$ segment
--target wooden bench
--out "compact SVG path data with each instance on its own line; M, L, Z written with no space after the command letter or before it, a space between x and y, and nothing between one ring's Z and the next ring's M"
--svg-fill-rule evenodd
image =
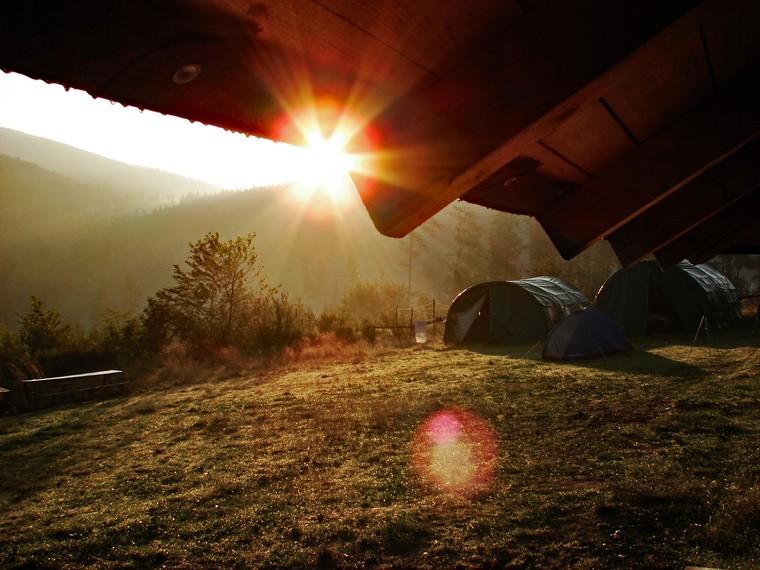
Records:
M31 408L37 408L67 402L111 396L122 392L128 381L125 380L123 370L108 370L74 375L25 380L21 382L23 389L27 406Z

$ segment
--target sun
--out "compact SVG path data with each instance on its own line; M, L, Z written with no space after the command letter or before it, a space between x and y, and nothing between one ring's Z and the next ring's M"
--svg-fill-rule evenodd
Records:
M351 156L345 152L345 145L341 138L334 135L327 139L319 131L308 136L308 155L307 176L319 185L324 186L327 192L335 197L336 193L342 192L340 187L344 186L345 178L351 171Z
M298 171L297 175L298 181L295 186L297 196L303 201L313 203L323 202L326 198L334 209L343 209L354 203L355 188L350 176L353 168L353 162L352 155L346 151L346 139L338 133L334 133L329 137L325 137L319 129L312 129L304 134L306 146L302 147L301 159L296 167Z
M369 173L367 156L373 156L377 138L368 120L349 109L350 103L324 99L307 101L301 106L292 106L275 129L279 139L290 142L297 153L296 159L289 164L293 182L289 188L288 194L306 215L328 216L360 207L361 201L352 175L361 176L362 182Z

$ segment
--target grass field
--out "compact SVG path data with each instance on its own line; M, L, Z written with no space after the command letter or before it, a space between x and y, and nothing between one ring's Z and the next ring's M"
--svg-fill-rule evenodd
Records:
M191 373L171 387L147 389L126 397L0 419L0 568L123 567L429 567L682 568L688 564L726 568L760 568L760 356L753 353L760 336L720 338L718 348L688 348L689 338L646 340L630 354L576 364L546 363L525 347L508 350L447 350L440 346L380 352L350 362L297 366L263 374L205 383ZM424 422L442 410L476 421L479 436L444 454L419 448Z

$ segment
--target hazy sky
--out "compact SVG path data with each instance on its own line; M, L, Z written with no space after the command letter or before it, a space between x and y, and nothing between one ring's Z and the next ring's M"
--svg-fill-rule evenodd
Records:
M304 149L225 131L174 117L124 106L100 99L94 99L84 92L33 80L18 74L0 73L0 126L13 129L60 142L127 163L157 168L206 181L224 188L241 188L286 183L297 179L298 174L309 169L299 167L313 159Z

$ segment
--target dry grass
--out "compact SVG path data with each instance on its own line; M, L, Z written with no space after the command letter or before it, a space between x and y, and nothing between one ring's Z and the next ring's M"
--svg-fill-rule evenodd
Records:
M293 347L287 347L276 361L279 366L286 366L310 364L316 364L320 365L344 362L359 362L370 356L386 351L381 345L374 346L363 342L347 342L335 336L333 332L321 333L317 338L304 341L300 344Z
M448 350L438 347L347 355L346 348L315 348L285 370L144 391L125 398L0 419L0 568L120 567L428 567L681 568L688 564L729 568L760 568L760 358L754 351L759 337L720 338L721 348L688 348L686 339L644 343L636 353L578 364L540 362L523 347L512 350ZM487 491L473 497L449 496L428 486L412 467L412 444L416 428L435 411L453 407L472 411L496 432L498 448L496 474Z

